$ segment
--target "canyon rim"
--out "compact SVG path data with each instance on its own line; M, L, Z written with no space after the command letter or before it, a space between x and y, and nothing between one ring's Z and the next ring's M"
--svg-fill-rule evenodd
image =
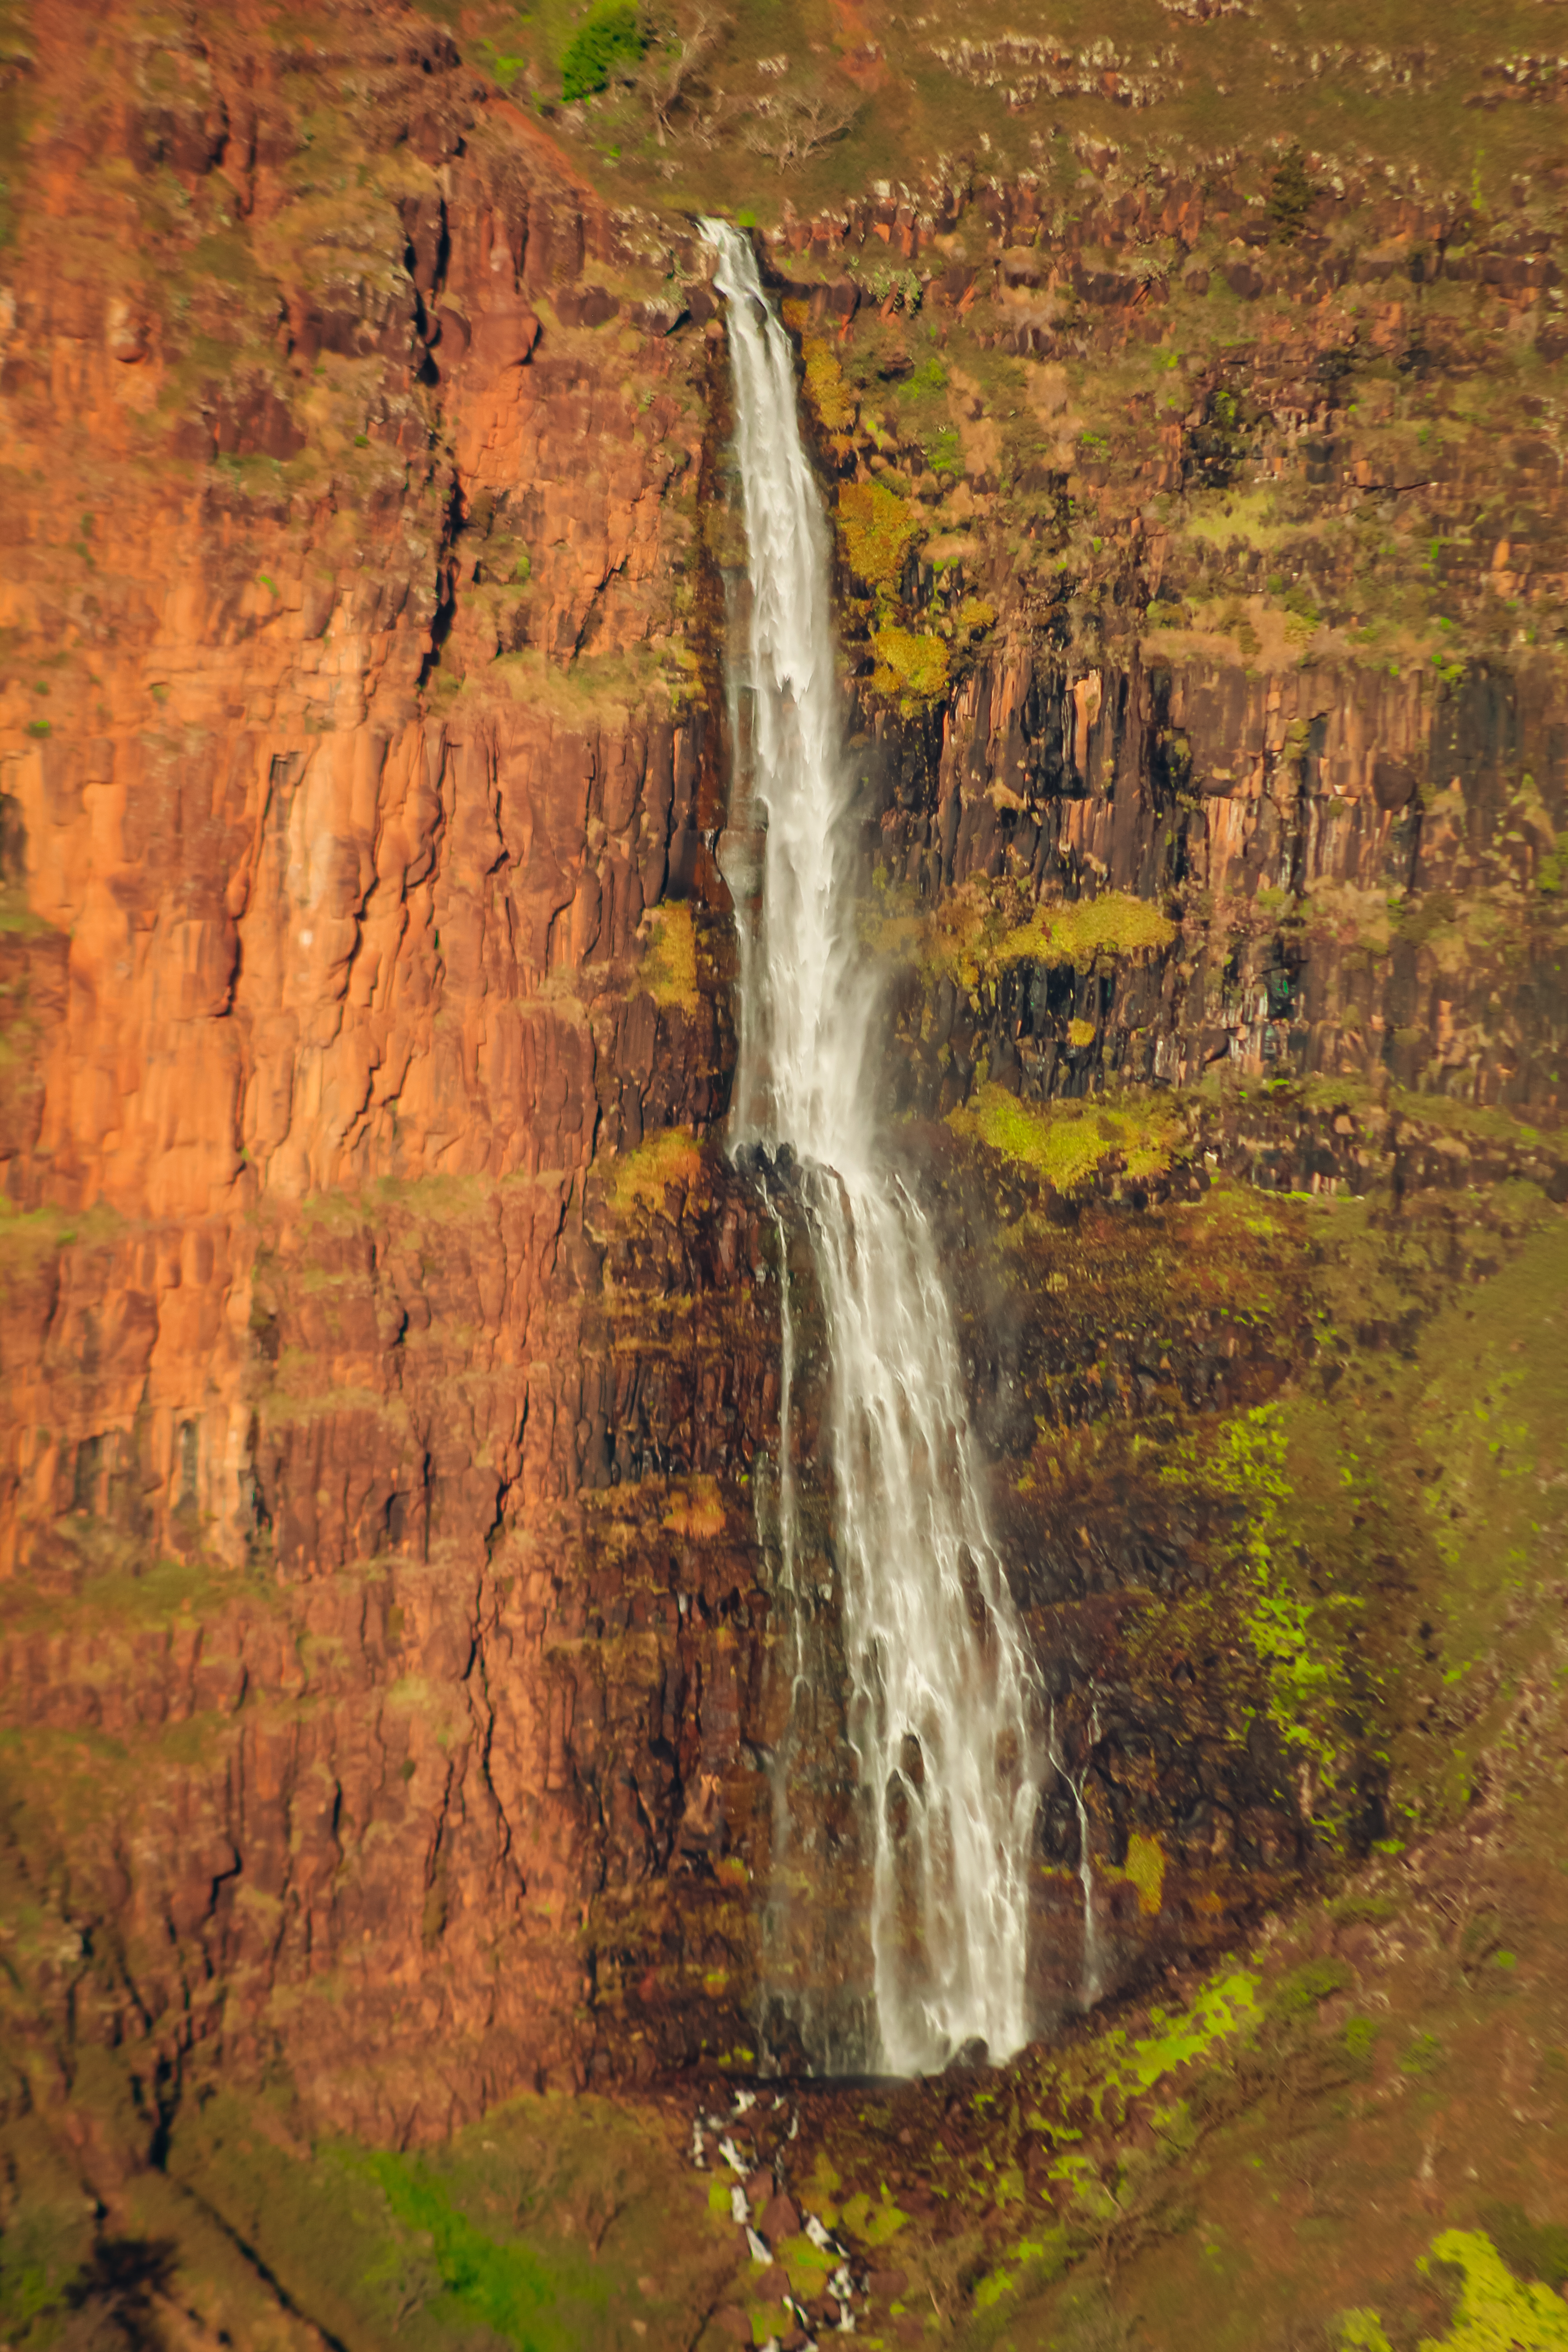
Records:
M1568 1392L1565 69L1548 0L1449 22L1404 5L1152 0L938 20L862 0L749 9L12 4L0 10L0 2318L14 2345L536 2346L866 2341L1171 2347L1568 2342L1568 1885L1561 1869ZM789 470L804 569L769 620L757 499ZM941 1567L903 1653L934 1697L896 1692L884 1639L929 1542ZM940 1940L973 1891L1007 1882L998 1939ZM747 349L786 404L747 417Z

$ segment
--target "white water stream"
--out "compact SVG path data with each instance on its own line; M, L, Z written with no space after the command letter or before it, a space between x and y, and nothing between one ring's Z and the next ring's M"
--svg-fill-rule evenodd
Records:
M747 791L762 848L748 872L727 861L741 920L741 1032L731 1146L792 1147L824 1307L833 1373L828 1417L835 1530L852 1691L849 1729L873 1829L871 1943L878 2047L862 2063L906 2074L940 2067L975 2037L1000 2061L1028 2039L1027 1908L1037 1790L1038 1691L1017 1615L986 1520L950 1307L927 1219L888 1158L871 1110L877 983L856 929L858 840L830 618L828 526L799 430L794 352L763 291L750 242L724 223L705 223L728 315L751 599L731 685L750 722ZM795 1511L787 1425L780 1462L780 1507L786 1552L794 1554Z

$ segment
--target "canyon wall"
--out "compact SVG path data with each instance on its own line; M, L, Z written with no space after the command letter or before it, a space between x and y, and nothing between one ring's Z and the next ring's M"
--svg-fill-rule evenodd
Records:
M580 2072L592 2045L577 1933L587 1893L705 1846L756 1643L744 1633L747 1560L660 1530L669 1476L702 1479L763 1438L764 1361L738 1240L754 1222L690 1143L721 1104L729 1023L719 891L703 845L718 788L714 732L679 659L673 618L704 454L706 345L662 341L664 276L522 117L476 85L447 40L415 14L365 8L292 43L261 14L148 54L134 19L39 14L28 181L9 273L5 753L5 1709L25 1755L56 1761L20 1785L15 1834L28 1857L68 1850L70 1916L99 1962L103 2032L145 2033L165 2071L206 2037L262 2056L280 2031L328 2110L379 2131L430 2128L543 2068ZM642 1196L605 1208L605 1160L645 1134L689 1139L643 1199L703 1197L646 1261L605 1250ZM636 1538L601 1502L645 1470L666 1497ZM583 326L582 271L596 265L623 289Z
M0 855L4 1654L8 1864L44 1922L22 1953L32 2035L68 2106L78 2043L127 2046L151 2136L198 2051L258 2074L280 2054L320 2116L381 2137L428 2135L511 2088L756 2051L762 1939L791 1937L768 1765L780 1712L767 1461L777 1442L780 1248L755 1188L718 1149L732 1045L733 912L716 865L726 766L724 343L689 226L609 206L546 132L416 12L367 5L300 35L257 9L150 43L134 10L36 12L5 311ZM1010 1549L1092 1813L1116 1970L1201 1956L1333 1846L1289 1755L1258 1731L1258 1659L1198 1706L1190 1612L1127 1664L1120 1595L1222 1575L1237 1499L1128 1500L1113 1462L1050 1497L1025 1483L1037 1431L1258 1406L1315 1355L1310 1303L1289 1250L1215 1219L1158 1292L1153 1230L1227 1167L1281 1190L1463 1187L1478 1171L1559 1183L1567 739L1556 640L1521 641L1563 583L1562 463L1549 384L1502 445L1484 415L1443 411L1415 522L1397 465L1422 443L1406 393L1465 383L1476 348L1506 347L1536 386L1557 366L1547 268L1499 236L1362 189L1288 248L1255 240L1256 205L1174 180L1151 196L1092 184L1075 229L985 182L799 224L770 247L836 507L872 907L895 971L888 1087L942 1198ZM1131 1129L1084 1186L1026 1179L1033 1254L997 1266L997 1161L949 1121L995 1088L1026 1108L1100 1096L1110 1082L1183 1089L1190 1131L1138 1181ZM837 1890L789 1960L793 1993L857 1978L852 1774L831 1704L799 1817ZM1079 1990L1077 1814L1055 1787L1043 1846L1039 1998L1058 2014ZM816 1436L826 1367L798 1231L799 1439L822 1588L835 1575ZM1385 1827L1370 1693L1343 1735L1342 1845ZM1031 913L1132 902L1152 929L1004 954ZM1377 598L1429 564L1449 604L1393 648L1356 636ZM1212 1266L1256 1262L1262 1301L1228 1323L1213 1307ZM848 488L879 495L889 562L849 530ZM1143 385L1179 315L1178 401ZM942 646L938 670L897 671L901 643ZM1158 1843L1163 1898L1128 1863ZM1242 281L1198 287L1210 246Z

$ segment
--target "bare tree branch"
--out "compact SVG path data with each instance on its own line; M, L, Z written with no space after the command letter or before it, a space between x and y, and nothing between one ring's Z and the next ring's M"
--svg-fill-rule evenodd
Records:
M823 89L795 89L761 98L752 104L752 120L742 135L744 144L752 152L774 163L781 173L795 167L847 132L859 110L859 100L831 94Z
M652 111L658 144L664 145L673 131L671 115L689 102L700 85L704 69L717 54L732 28L732 20L721 13L703 9L689 31L678 32L679 47L673 56L668 53L646 62L639 80Z

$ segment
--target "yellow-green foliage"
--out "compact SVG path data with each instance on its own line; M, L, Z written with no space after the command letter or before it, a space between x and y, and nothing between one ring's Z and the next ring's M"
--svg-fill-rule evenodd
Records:
M896 589L910 549L919 532L919 521L906 502L880 483L852 482L840 488L837 512L838 525L851 570L872 588L887 593Z
M1568 2352L1568 2307L1550 2287L1538 2282L1521 2283L1510 2273L1486 2233L1449 2229L1432 2241L1431 2259L1459 2270L1462 2283L1453 2326L1445 2336L1423 2338L1418 2352ZM1337 2326L1341 2352L1391 2352L1390 2340L1375 2310L1362 2308L1342 2313Z
M667 1188L677 1181L689 1190L700 1178L702 1164L700 1147L681 1129L662 1129L647 1138L638 1147L612 1162L606 1176L606 1197L612 1208L624 1214L638 1203L650 1207L661 1207Z
M1150 2010L1150 2033L1131 2042L1123 2029L1114 2028L1052 2068L1061 2113L1067 2116L1079 2099L1087 2096L1096 2118L1120 2126L1131 2102L1144 2095L1176 2069L1209 2057L1219 2043L1254 2027L1261 2020L1258 1976L1245 1969L1211 1979L1184 2011ZM1068 2148L1052 2164L1052 2177L1068 2179L1089 2160ZM1048 2117L1041 2116L1040 2127L1050 2129ZM1047 2098L1051 2087L1041 2084Z
M1009 2251L1009 2260L1022 2267L1015 2272L1000 2266L983 2278L973 2292L975 2311L983 2312L1019 2288L1037 2289L1062 2275L1070 2264L1072 2251L1071 2236L1064 2224L1047 2229L1039 2238L1021 2238Z
M1128 1174L1143 1180L1165 1171L1170 1162L1174 1127L1159 1110L1109 1109L1096 1105L1058 1103L1043 1108L1026 1105L997 1085L987 1085L967 1104L950 1112L947 1122L952 1130L1035 1171L1058 1192L1070 1193L1090 1182L1101 1160L1112 1152L1123 1153Z
M1486 2234L1450 2229L1434 2239L1431 2252L1436 2261L1458 2267L1463 2282L1453 2327L1444 2339L1425 2339L1419 2352L1568 2352L1568 2307L1548 2286L1537 2282L1523 2284L1513 2278Z
M892 2200L885 2183L882 2187L879 2201L862 2190L839 2202L835 2194L843 2183L824 2153L819 2153L806 2192L808 2209L831 2228L844 2227L866 2243L874 2246L887 2242L907 2225L909 2217Z
M1130 1833L1124 1868L1124 1874L1136 1890L1140 1910L1144 1916L1156 1916L1161 1908L1166 1864L1165 1853L1159 1839L1135 1831Z
M1174 926L1157 908L1127 893L1110 891L1097 897L1037 908L1028 922L1006 933L996 950L996 960L1004 964L1029 961L1087 970L1100 952L1114 955L1151 951L1168 945L1174 936Z
M962 601L957 615L958 625L966 632L977 635L992 627L997 617L996 608L986 601L970 594Z
M1333 1727L1347 1696L1343 1636L1330 1612L1353 1611L1363 1605L1353 1596L1338 1594L1321 1601L1296 1590L1291 1565L1296 1549L1286 1526L1295 1494L1287 1471L1287 1433L1279 1403L1271 1403L1242 1413L1222 1427L1211 1450L1202 1456L1190 1440L1181 1450L1180 1465L1163 1474L1175 1481L1191 1476L1242 1504L1247 1517L1236 1549L1249 1572L1254 1592L1244 1612L1245 1629L1269 1677L1269 1715L1286 1741L1310 1753L1332 1778L1339 1760Z
M831 434L844 434L853 429L858 413L855 400L845 383L839 362L828 344L817 339L806 338L803 344L805 388L822 426Z
M877 691L889 698L897 698L907 714L918 706L940 699L946 692L949 675L948 646L935 635L917 634L891 625L876 630L872 638L878 663L872 681Z
M837 2258L818 2249L804 2232L782 2241L774 2249L775 2258L785 2269L793 2294L803 2300L819 2296L826 2291L828 2283L837 2264Z
M1096 1034L1096 1025L1092 1020L1074 1016L1068 1024L1068 1039L1070 1045L1076 1049L1086 1048L1093 1044Z
M51 927L32 910L22 889L7 887L0 888L0 935L23 936L41 936Z
M698 1003L695 930L690 905L683 900L652 909L645 919L649 935L639 974L645 987L659 1005L695 1012Z
M1342 2311L1338 2321L1339 2352L1393 2352L1388 2338L1376 2312L1366 2307Z
M931 911L921 911L897 892L886 893L889 919L884 925L880 943L890 951L912 954L931 975L946 971L972 991L982 981L1022 961L1089 971L1100 958L1149 952L1166 947L1175 936L1175 927L1155 906L1124 892L1106 891L1096 898L1039 905L1019 921L1020 902L995 904L985 884L972 881L944 898Z
M1237 1970L1212 1981L1198 1993L1188 2010L1166 2012L1156 2007L1150 2011L1151 2032L1131 2045L1128 2062L1131 2083L1141 2091L1152 2089L1166 2074L1209 2054L1216 2043L1250 2027L1258 2018L1258 1979L1250 1971Z
M841 2224L868 2246L877 2247L886 2244L907 2225L909 2216L893 2202L884 2185L879 2203L865 2192L858 2192L840 2206L838 2218Z

